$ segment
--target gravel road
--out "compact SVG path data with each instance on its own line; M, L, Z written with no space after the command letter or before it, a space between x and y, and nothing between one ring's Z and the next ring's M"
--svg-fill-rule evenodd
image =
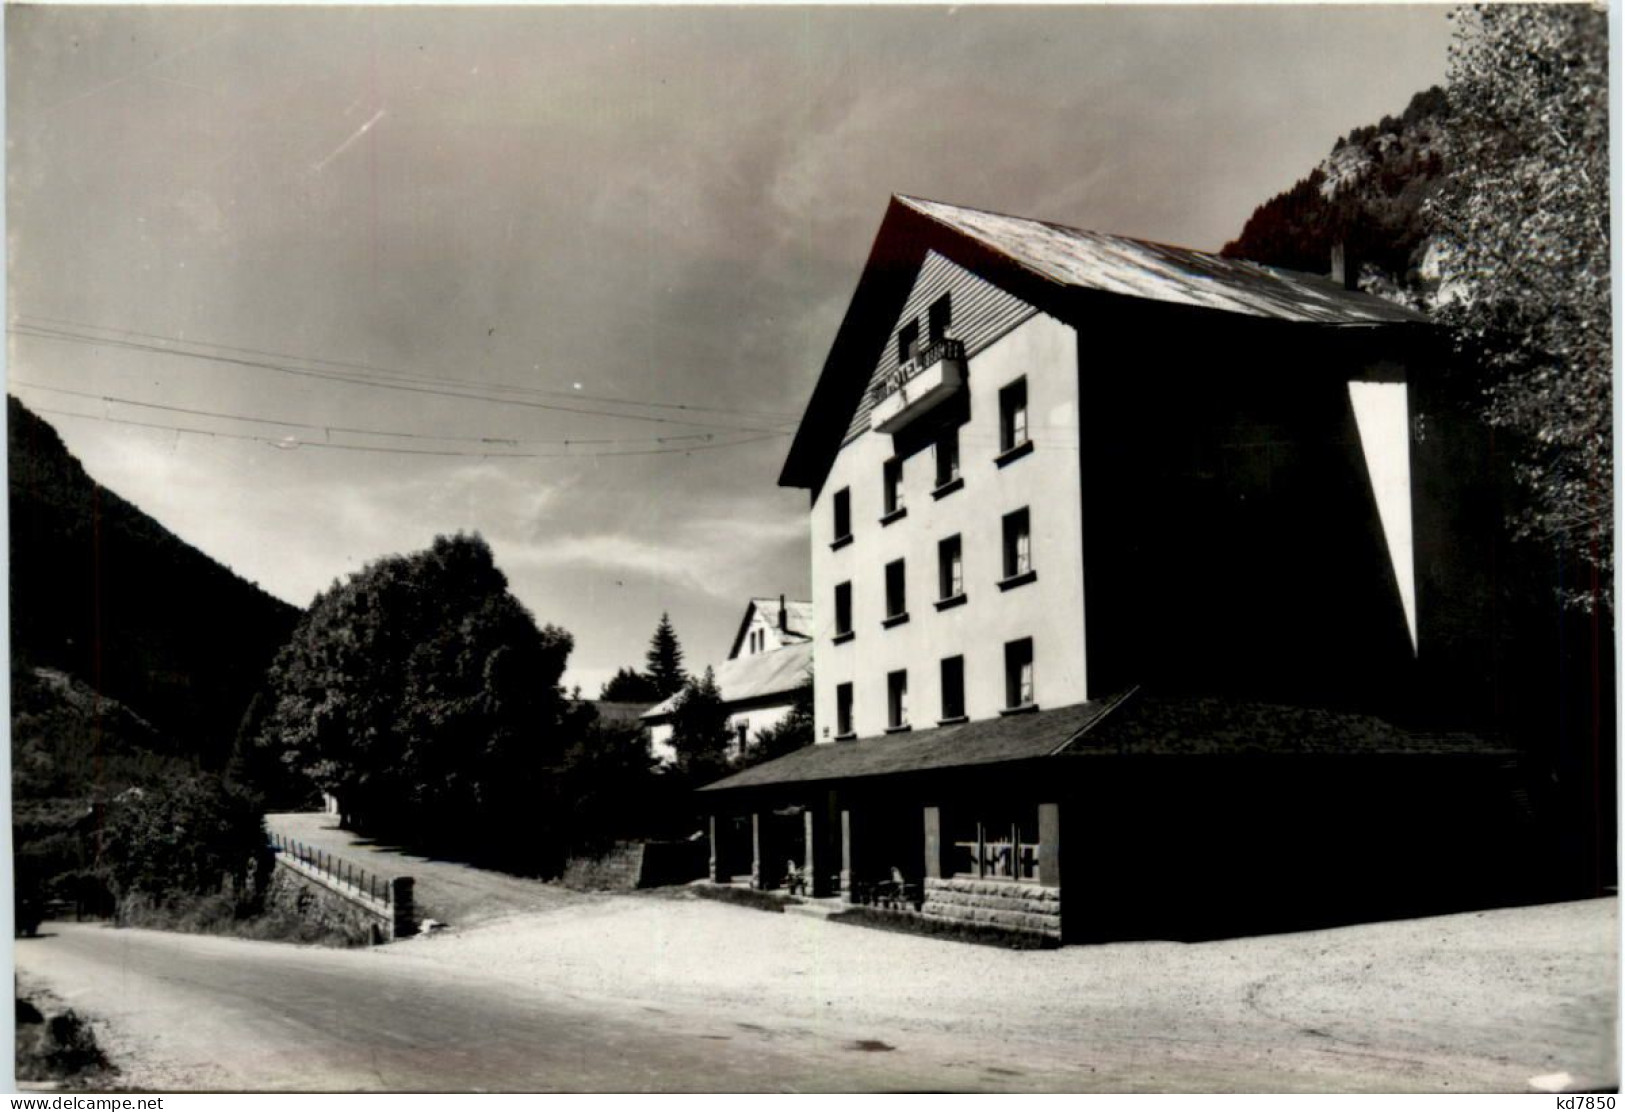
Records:
M16 946L17 967L79 1009L105 1019L106 1042L136 1084L155 1089L400 1089L1266 1091L1530 1091L1532 1079L1566 1075L1569 1089L1610 1088L1617 1080L1618 901L1591 901L1198 944L1134 943L1021 953L917 938L791 915L776 915L667 893L600 897L358 952L65 925Z

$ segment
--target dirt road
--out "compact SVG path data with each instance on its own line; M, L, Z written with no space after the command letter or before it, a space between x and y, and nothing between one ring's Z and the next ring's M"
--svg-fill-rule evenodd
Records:
M682 1090L1529 1091L1532 1079L1566 1075L1568 1089L1600 1089L1616 1083L1617 901L1594 901L1201 944L1137 943L1020 953L949 943L669 896L605 897L366 951L326 951L243 941L52 925L52 937L17 944L17 965L76 1008L106 1018L113 1052L132 1064L132 1081L153 1088L420 1088Z
M266 828L385 875L410 875L414 877L414 901L419 919L430 918L464 928L509 914L544 911L593 898L539 881L478 868L459 862L433 858L377 843L337 828L336 816L320 813L283 813L266 815Z

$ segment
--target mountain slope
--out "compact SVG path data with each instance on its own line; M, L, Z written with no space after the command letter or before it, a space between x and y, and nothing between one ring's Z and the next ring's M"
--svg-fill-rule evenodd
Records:
M1332 246L1341 242L1361 269L1361 289L1415 304L1431 293L1437 278L1431 244L1423 218L1423 206L1437 192L1450 168L1446 134L1451 111L1444 89L1435 87L1415 95L1400 117L1385 117L1380 123L1356 129L1338 141L1329 155L1293 187L1255 208L1237 239L1225 245L1221 254L1310 273L1328 273Z
M220 767L228 757L236 726L274 653L287 638L299 613L174 536L149 516L91 479L51 427L14 398L8 398L8 428L12 641L14 668L45 667L77 677L98 693L117 700L151 723L171 753L200 759L206 767Z

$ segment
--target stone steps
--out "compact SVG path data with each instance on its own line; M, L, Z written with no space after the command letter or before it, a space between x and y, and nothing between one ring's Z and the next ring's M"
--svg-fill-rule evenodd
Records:
M825 919L849 907L840 897L812 899L798 896L803 902L792 904L786 904L784 909L785 913Z

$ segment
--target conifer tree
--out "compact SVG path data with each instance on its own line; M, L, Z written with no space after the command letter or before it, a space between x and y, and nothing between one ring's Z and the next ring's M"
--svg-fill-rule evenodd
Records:
M661 698L670 697L683 689L688 677L682 666L683 651L667 614L663 612L660 622L652 637L646 659L648 664L647 673L654 682Z

